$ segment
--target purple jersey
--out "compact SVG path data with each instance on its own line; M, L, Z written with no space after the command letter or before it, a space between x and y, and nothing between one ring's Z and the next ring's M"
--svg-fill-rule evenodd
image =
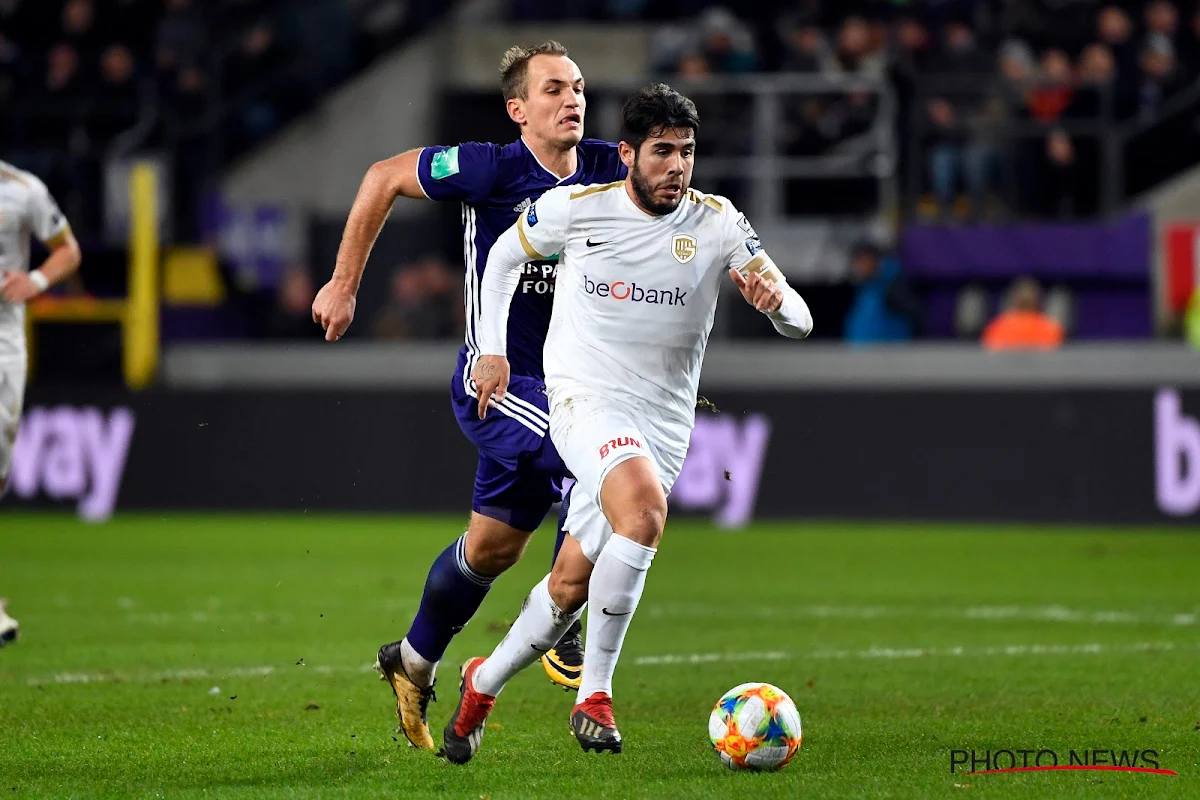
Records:
M586 138L578 144L578 167L573 175L561 179L542 166L522 139L506 145L470 142L451 147L442 146L426 147L419 156L417 175L422 189L431 200L461 202L463 210L466 324L465 344L458 362L465 390L478 352L476 333L480 315L479 288L490 249L500 235L546 191L560 185L608 183L626 178L626 171L615 144ZM552 310L557 255L548 259L525 264L523 277L513 298L508 327L508 357L513 374L543 379L542 354Z

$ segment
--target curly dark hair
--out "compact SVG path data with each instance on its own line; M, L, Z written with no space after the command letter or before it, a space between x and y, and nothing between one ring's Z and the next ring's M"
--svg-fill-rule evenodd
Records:
M633 93L624 104L622 112L621 140L627 143L637 151L648 138L660 136L668 129L690 129L694 135L698 132L699 118L695 104L689 99L664 84L660 83L647 86Z

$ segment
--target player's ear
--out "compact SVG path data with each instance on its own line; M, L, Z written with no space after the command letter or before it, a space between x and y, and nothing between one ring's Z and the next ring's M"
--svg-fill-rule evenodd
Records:
M628 169L632 170L634 166L636 153L635 149L627 142L621 141L618 146L620 158L624 164Z
M506 107L509 116L519 126L525 124L527 118L523 107L523 103L517 98L507 100Z

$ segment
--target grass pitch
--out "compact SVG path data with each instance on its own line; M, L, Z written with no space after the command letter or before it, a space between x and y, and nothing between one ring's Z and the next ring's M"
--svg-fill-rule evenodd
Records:
M722 533L699 523L671 522L616 674L616 712L627 746L622 756L583 755L566 726L574 696L553 688L536 665L513 681L498 701L480 754L465 768L407 748L395 725L391 693L369 669L377 647L407 630L430 559L461 531L461 519L300 516L127 516L98 528L63 517L5 514L0 520L0 589L23 626L21 641L0 651L0 796L615 798L646 797L1200 797L1200 533L940 526L761 524L741 533ZM706 715L725 689L752 679L773 682L793 695L804 721L804 746L792 765L778 774L728 773L707 746ZM551 535L543 530L520 565L498 582L481 611L448 652L430 720L437 739L457 700L457 665L468 656L489 652L548 563ZM1066 764L1070 750L1155 751L1158 765L1178 776L1095 771L973 775L950 772L952 750L1054 750Z

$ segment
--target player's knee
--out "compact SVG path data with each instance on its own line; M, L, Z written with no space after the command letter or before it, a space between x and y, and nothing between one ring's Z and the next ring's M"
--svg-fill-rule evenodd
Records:
M667 511L665 499L661 503L656 499L639 505L634 514L634 523L629 530L629 536L635 541L647 547L657 547L661 539L665 525Z
M644 458L631 458L615 466L601 488L602 501L606 516L613 530L647 547L657 547L663 531L667 514L667 501L656 471L650 461Z
M468 552L467 559L472 568L484 575L499 575L517 563L524 553L526 541L490 541Z
M654 493L648 491L639 496L619 512L618 519L614 520L613 528L621 534L646 547L657 547L662 536L667 515L667 503L661 492Z
M468 530L466 542L466 559L472 569L482 574L492 576L501 574L519 561L532 534L519 530L490 519L487 523L473 524Z

